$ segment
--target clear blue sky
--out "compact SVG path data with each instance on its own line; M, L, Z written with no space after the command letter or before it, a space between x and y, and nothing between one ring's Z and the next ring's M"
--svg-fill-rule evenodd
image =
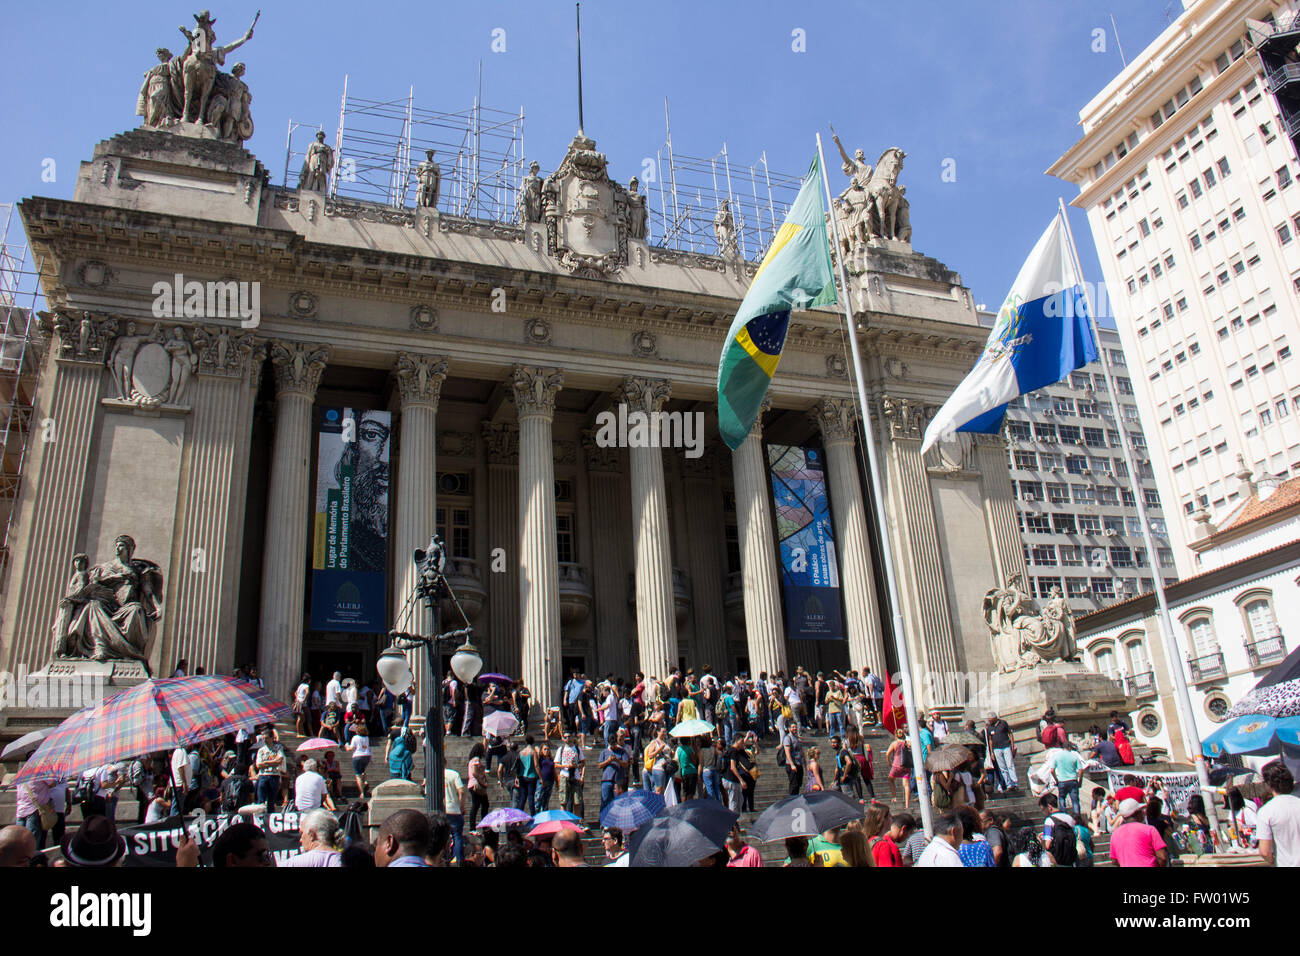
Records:
M610 158L612 175L625 182L664 141L663 97L671 103L674 146L694 156L711 156L726 142L731 156L750 163L765 149L773 169L801 174L814 151L813 134L832 122L850 150L861 145L871 162L889 145L909 153L900 181L908 187L916 248L960 272L978 301L996 310L1033 242L1054 212L1058 194L1070 201L1075 189L1042 173L1078 136L1077 111L1122 68L1108 14L1114 12L1125 52L1133 57L1182 10L1179 1L949 0L925 4L882 2L622 2L590 0L582 6L586 131ZM547 169L555 168L576 128L574 6L563 0L493 0L473 3L321 0L310 5L265 1L255 37L233 57L246 62L257 130L249 146L280 182L287 119L324 125L332 142L345 72L354 93L373 99L402 98L413 84L418 105L451 111L471 105L481 59L485 105L526 112L526 151ZM38 194L71 197L79 162L90 159L95 143L138 124L133 112L141 80L159 46L184 47L177 25L192 27L199 3L211 4L220 44L242 35L258 2L120 2L110 5L45 0L38 4L5 3L0 16L0 130L0 202ZM1085 220L1078 211L1071 215L1089 279L1100 278ZM42 161L55 159L56 182L42 182ZM1092 52L1096 28L1107 30L1105 53ZM505 29L505 53L491 51L495 28ZM795 29L806 31L806 53L791 50ZM833 189L843 188L837 161L829 159ZM946 159L955 161L956 182L942 181Z

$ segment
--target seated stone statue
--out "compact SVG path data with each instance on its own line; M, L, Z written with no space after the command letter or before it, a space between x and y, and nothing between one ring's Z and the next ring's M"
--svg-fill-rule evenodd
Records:
M129 535L120 535L115 542L116 553L114 559L86 570L88 560L84 554L74 557L74 573L61 600L54 627L55 657L88 658L99 661L138 660L147 663L162 608L162 573L158 565L151 561L133 558L136 543Z
M1023 668L1031 668L1042 662L1054 660L1077 661L1077 649L1072 611L1058 588L1054 588L1046 606L1040 611L1031 597L1022 589L1020 575L1014 575L1004 587L991 589L986 595L983 604L984 616L991 633L995 659L1001 671L1006 673Z

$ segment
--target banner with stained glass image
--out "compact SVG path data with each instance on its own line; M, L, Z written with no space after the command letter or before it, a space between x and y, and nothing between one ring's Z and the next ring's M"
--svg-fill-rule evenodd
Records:
M839 578L832 521L825 479L823 453L816 448L771 444L767 448L772 490L776 513L776 532L779 545L786 630L788 639L844 640Z
M344 408L322 408L318 433L318 459L313 536L311 625L314 630L379 633L387 631L387 581L390 412Z

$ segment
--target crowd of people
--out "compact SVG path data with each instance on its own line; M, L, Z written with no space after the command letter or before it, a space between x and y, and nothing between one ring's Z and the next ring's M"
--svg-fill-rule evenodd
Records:
M1268 802L1229 787L1223 808L1230 824L1218 831L1208 823L1203 796L1192 794L1178 810L1158 777L1126 776L1114 793L1087 783L1087 772L1134 765L1127 727L1119 716L1073 740L1050 709L1038 725L1041 753L1026 773L1042 819L1017 819L989 801L1020 793L1016 743L1008 722L993 712L952 729L940 713L920 714L919 756L899 727L883 753L890 787L889 804L877 799L873 745L887 714L884 682L869 671L716 677L708 666L655 678L592 680L575 669L534 733L528 722L533 697L523 682L496 680L466 686L449 673L440 688L446 733L474 738L465 764L444 769L445 814L402 816L371 846L339 822L348 809L339 757L349 756L356 796L368 797L372 741L382 740L389 777L411 780L421 739L411 724L415 686L400 695L335 674L323 683L303 674L291 702L296 732L338 743L336 748L290 754L273 725L244 728L217 740L99 767L74 781L37 780L18 789L17 826L3 830L0 847L29 846L36 859L50 837L75 858L92 859L98 851L82 843L114 839L119 795L135 793L138 823L162 822L178 812L299 811L301 852L283 862L289 866L418 865L505 866L582 865L582 841L570 830L532 840L518 828L481 831L478 825L496 804L532 815L559 808L592 825L615 798L635 787L656 792L669 805L698 798L716 800L738 813L754 811L761 750L772 749L789 795L838 790L863 804L862 819L816 836L786 840L786 866L1090 866L1096 834L1110 833L1110 858L1120 866L1161 866L1183 853L1254 847L1283 866L1300 863L1300 804L1285 766L1277 761L1264 770ZM253 865L271 860L251 823L228 828L215 852L216 865ZM738 827L711 864L762 866L762 856ZM934 839L927 840L912 809L922 778L934 811ZM600 835L610 865L626 865L626 833L607 827ZM497 737L483 721L499 710L517 717L517 733ZM83 823L70 842L65 831L68 806L80 805ZM929 756L952 750L963 760L931 768ZM260 684L251 666L238 676Z

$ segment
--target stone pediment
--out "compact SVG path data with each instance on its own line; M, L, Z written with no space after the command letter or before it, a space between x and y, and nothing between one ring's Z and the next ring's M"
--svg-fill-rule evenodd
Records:
M564 160L542 186L543 214L547 237L547 252L573 275L596 278L613 277L628 262L628 194L626 189L609 179L606 155L595 150L595 141L579 132L570 144Z

